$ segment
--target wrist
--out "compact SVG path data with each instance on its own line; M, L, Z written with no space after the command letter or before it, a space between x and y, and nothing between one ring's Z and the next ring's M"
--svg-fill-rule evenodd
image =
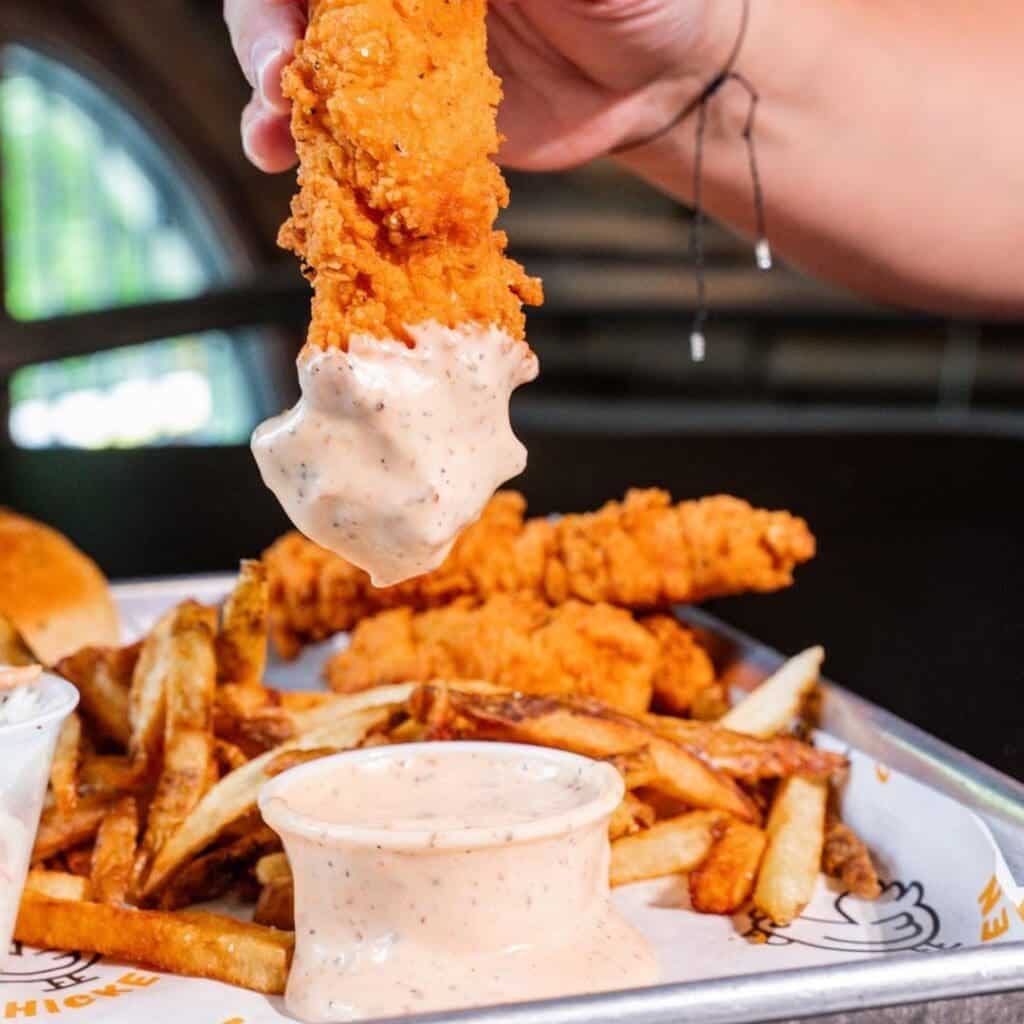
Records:
M744 0L705 0L694 17L693 30L687 45L685 68L678 75L666 76L649 88L633 119L630 131L611 155L621 165L645 177L652 178L651 169L668 162L679 171L680 142L693 136L693 124L702 95L729 67L738 70L738 59L746 47L749 11ZM751 8L757 0L748 0Z
M700 69L690 87L652 130L649 142L641 132L632 136L640 143L613 154L618 163L685 201L691 201L691 174L696 150L697 105L704 91L720 83L706 103L703 175L711 210L724 192L738 189L745 198L750 189L749 170L742 134L751 111L751 93L738 81L718 82L727 71L739 75L757 94L756 132L759 148L790 144L794 130L803 119L802 107L809 102L813 78L821 72L821 37L807 23L821 21L800 8L801 19L786 10L800 0L737 0L719 0L706 5L701 32L693 44L693 66Z

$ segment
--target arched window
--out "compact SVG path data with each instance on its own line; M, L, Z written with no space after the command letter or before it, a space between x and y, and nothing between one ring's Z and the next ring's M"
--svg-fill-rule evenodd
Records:
M18 44L0 49L0 166L3 302L8 316L21 321L192 295L228 279L238 267L231 248L173 160L138 119L95 83L59 61ZM27 447L72 446L93 448L170 443L239 443L263 413L241 332L207 332L18 369L9 380L9 429L14 444Z

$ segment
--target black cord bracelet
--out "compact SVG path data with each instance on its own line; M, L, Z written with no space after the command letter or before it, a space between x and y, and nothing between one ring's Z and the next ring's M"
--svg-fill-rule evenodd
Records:
M747 148L752 185L756 235L755 252L756 266L763 271L771 270L773 263L772 252L767 236L765 205L754 140L755 117L760 96L748 79L734 70L747 34L750 17L750 0L743 0L740 26L733 48L723 68L668 123L646 136L623 143L610 151L616 155L648 145L662 137L691 116L697 114L695 151L693 169L693 215L689 247L696 278L697 300L690 336L691 358L697 362L705 358L706 344L704 330L708 317L704 236L705 232L705 217L702 200L703 184L703 152L708 103L728 82L735 82L745 90L750 100L748 114L741 134Z

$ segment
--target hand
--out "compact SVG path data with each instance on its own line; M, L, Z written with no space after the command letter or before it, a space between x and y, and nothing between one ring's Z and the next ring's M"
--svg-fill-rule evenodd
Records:
M253 91L252 97L242 113L241 128L243 148L250 161L264 172L284 171L295 163L296 157L289 126L290 103L281 92L281 72L291 58L296 40L304 34L306 22L306 0L224 0L224 15L237 59Z
M503 164L533 170L554 170L579 165L660 128L719 70L721 58L713 41L710 6L732 13L733 1L709 0L491 0L488 24L490 63L503 80L504 101L499 109L498 126L506 138L499 157Z
M664 124L717 68L709 27L708 0L491 0L489 23L489 59L504 83L505 98L499 112L499 128L507 138L499 156L503 164L546 171L581 164ZM243 146L251 161L265 171L282 171L294 163L295 155L288 128L288 102L281 94L280 74L305 26L306 0L225 0L224 11L238 60L255 92L242 117Z

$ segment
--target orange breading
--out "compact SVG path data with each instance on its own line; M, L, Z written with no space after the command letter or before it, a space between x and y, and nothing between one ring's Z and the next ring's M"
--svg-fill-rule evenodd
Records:
M499 595L476 607L463 600L442 608L414 614L409 608L395 608L363 621L354 631L349 648L331 658L325 672L332 690L351 692L396 682L436 680L485 680L506 689L533 694L592 697L622 711L639 714L648 708L652 693L652 679L659 660L659 643L626 611L606 605L590 605L572 601L554 609L532 596Z
M640 619L640 624L655 637L661 647L661 656L652 681L655 700L660 707L671 714L684 715L688 713L693 702L699 693L715 683L715 670L711 658L692 630L682 625L673 615L657 614Z
M666 491L630 490L623 502L611 502L595 513L524 521L525 501L516 492L501 492L493 498L478 521L463 532L445 563L438 570L389 588L374 588L365 573L293 532L280 538L265 554L270 590L272 631L280 653L292 657L304 642L317 640L346 629L379 610L397 606L427 609L464 596L479 602L501 593L529 593L555 606L570 599L635 608L653 608L752 591L768 592L791 584L794 567L814 556L815 540L804 520L787 512L758 509L737 498L722 495L673 504Z
M494 118L502 87L486 62L485 0L311 0L307 31L283 77L284 93L293 101L292 128L300 161L299 190L292 203L292 217L282 226L278 244L297 253L315 290L308 341L319 348L345 347L353 332L409 340L404 327L432 320L449 327L471 322L499 325L517 339L523 336L522 302L541 303L541 285L505 256L506 236L492 228L500 207L507 205L509 192L492 157L499 145Z

